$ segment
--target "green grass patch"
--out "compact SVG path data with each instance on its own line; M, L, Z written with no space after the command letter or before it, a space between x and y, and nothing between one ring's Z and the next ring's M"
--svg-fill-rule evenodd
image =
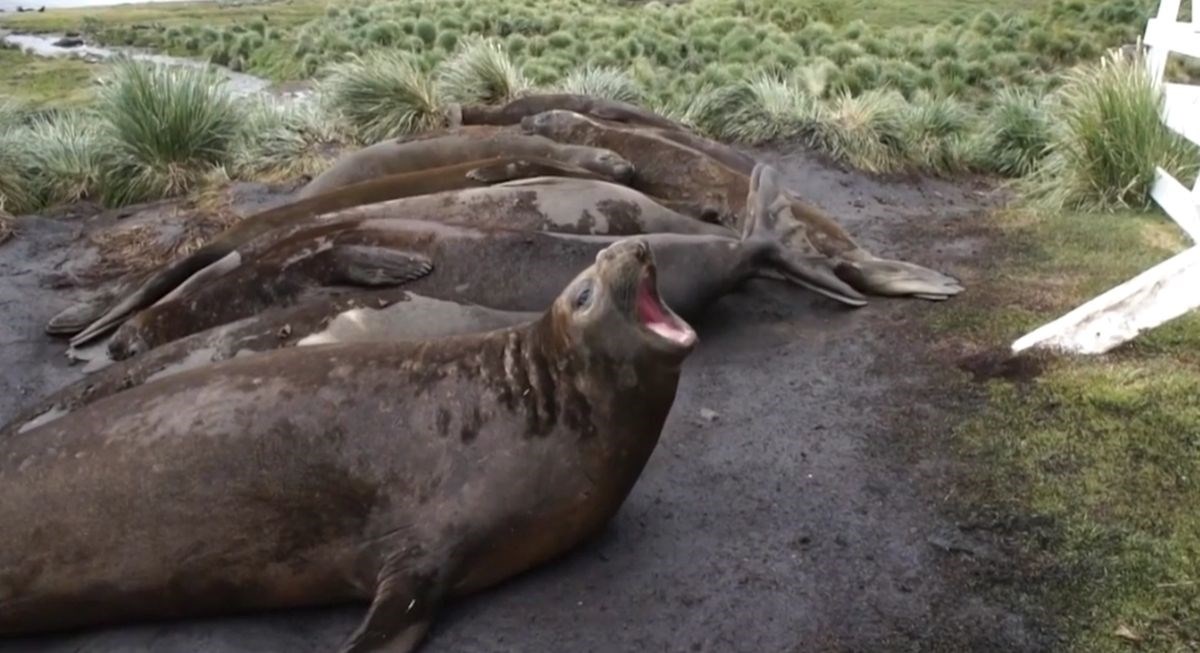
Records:
M1190 314L1143 335L1134 342L1102 357L1054 357L1040 376L1029 382L987 381L987 406L960 428L955 438L961 454L976 463L966 499L977 513L997 515L1000 522L1016 524L1032 565L1019 590L1037 596L1066 637L1063 652L1192 651L1200 635L1200 483L1200 315ZM999 216L995 250L985 276L933 324L942 337L965 338L977 347L1004 347L1023 333L1186 247L1180 231L1164 216L1129 211L1048 213L1017 210ZM1141 639L1136 644L1114 634L1122 627Z
M44 58L31 56L15 49L0 49L0 95L29 108L79 106L87 103L95 97L93 81L103 70L102 66L68 58Z

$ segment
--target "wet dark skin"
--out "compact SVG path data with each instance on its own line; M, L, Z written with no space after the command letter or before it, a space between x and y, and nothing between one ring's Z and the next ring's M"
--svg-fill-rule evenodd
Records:
M547 158L501 156L423 170L385 175L298 200L248 217L223 232L199 249L149 274L146 279L116 300L105 298L88 312L82 306L72 306L51 320L47 328L49 333L63 334L77 332L70 343L79 346L109 332L132 312L150 305L171 291L191 275L257 237L279 227L303 222L317 216L353 207L396 199L467 188L486 186L511 180L549 175L567 178L604 179L596 172Z
M628 240L607 249L565 289L540 319L525 325L483 334L412 343L357 343L284 350L224 362L140 386L0 443L0 517L7 529L0 543L0 633L11 635L127 622L369 600L367 616L339 651L408 653L418 647L444 600L481 590L559 556L600 531L620 507L654 449L675 397L681 363L695 346L695 334L655 294L652 251L644 241Z
M712 218L736 230L747 217L745 190L749 182L747 167L754 165L751 158L694 135L616 124L568 111L554 110L523 118L521 125L526 133L541 135L566 143L606 148L629 158L636 170L632 186L678 210L703 221ZM862 248L843 228L816 206L804 201L782 188L778 200L788 206L780 209L780 228L785 244L803 255L827 257L829 269L862 293L886 296L910 296L941 301L964 290L953 277L912 263L879 258Z
M392 174L417 172L425 169L455 165L470 161L499 157L534 157L551 160L593 172L599 177L624 182L631 178L633 169L629 162L613 152L591 147L565 144L545 138L507 131L462 129L413 139L391 139L374 144L343 156L328 169L309 182L298 194L299 198L311 197L348 185Z
M504 230L486 230L401 219L334 221L296 229L281 239L257 241L189 279L176 295L142 311L121 325L108 344L114 358L122 359L201 330L253 315L267 308L301 302L315 290L335 285L399 286L427 296L512 311L542 311L566 283L591 262L597 252L618 238ZM777 175L764 165L765 174L756 176L751 185L753 216L742 239L703 235L651 234L643 237L654 247L660 263L660 281L665 299L687 320L697 315L718 298L730 292L747 279L770 273L807 288L852 295L857 294L816 262L797 256L780 245L768 199L776 196Z

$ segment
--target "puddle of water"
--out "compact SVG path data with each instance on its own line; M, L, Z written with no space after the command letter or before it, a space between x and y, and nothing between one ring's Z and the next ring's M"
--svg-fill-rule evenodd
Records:
M206 67L212 65L206 62L143 51L134 48L85 45L67 48L54 45L64 35L58 34L19 34L5 33L0 29L0 40L17 46L29 54L44 57L72 56L92 61L100 61L122 53L134 59L173 66ZM272 84L269 80L252 75L233 71L222 67L216 67L227 77L226 88L233 96L250 96L270 93ZM290 98L299 98L309 94L305 89L276 94Z

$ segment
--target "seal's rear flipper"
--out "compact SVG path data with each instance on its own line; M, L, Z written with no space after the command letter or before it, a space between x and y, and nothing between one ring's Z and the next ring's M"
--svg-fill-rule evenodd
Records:
M112 295L106 293L94 296L86 300L71 305L51 318L45 328L45 332L50 335L61 336L69 336L79 333L105 313L113 299Z
M944 300L963 291L964 288L957 279L933 270L914 264L902 261L885 259L870 259L870 260L839 263L836 269L837 276L862 292L883 296L908 296L935 301Z
M771 271L782 275L784 279L849 306L857 307L866 305L867 301L864 296L841 279L835 271L834 262L824 256L804 256L784 246L776 229L779 212L788 210L789 205L782 193L778 173L770 164L758 163L752 172L747 200L747 218L743 228L743 241L761 241L766 247L768 261L772 266Z
M355 245L338 245L331 250L333 265L332 273L334 281L353 285L373 287L382 286L393 286L417 280L429 274L433 269L433 263L429 258L421 254L375 246Z

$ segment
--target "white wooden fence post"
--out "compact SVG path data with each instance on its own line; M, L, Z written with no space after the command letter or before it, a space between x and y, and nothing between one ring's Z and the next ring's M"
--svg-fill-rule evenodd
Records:
M1192 247L1074 309L1065 315L1021 337L1012 344L1012 351L1018 352L1034 347L1051 348L1076 353L1103 353L1134 338L1144 330L1154 328L1200 306L1200 177L1190 190L1159 166L1150 196L1180 227L1194 243ZM1169 55L1173 52L1200 58L1200 0L1192 0L1192 18L1190 23L1179 22L1180 0L1162 0L1157 16L1149 20L1143 41L1150 50L1146 58L1147 72L1164 94L1164 125L1200 146L1200 87L1186 84L1165 83L1164 76Z

